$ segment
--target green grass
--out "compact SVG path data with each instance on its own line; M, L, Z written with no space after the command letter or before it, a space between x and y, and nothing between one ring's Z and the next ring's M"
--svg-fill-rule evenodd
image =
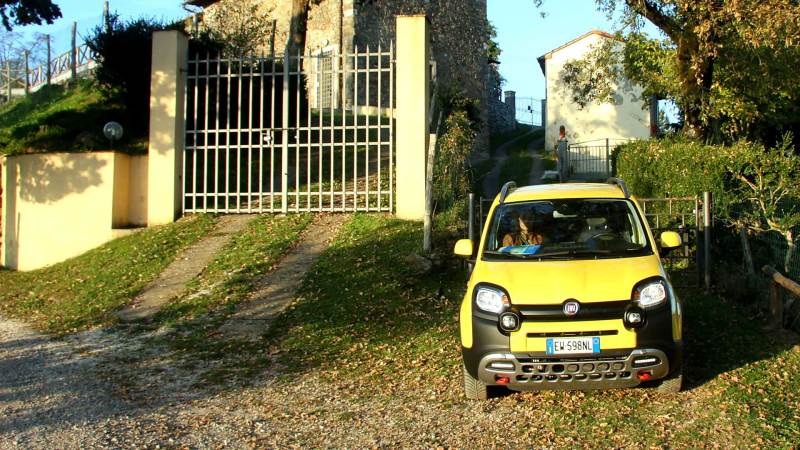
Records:
M517 185L522 186L530 184L530 177L533 165L533 157L529 155L524 155L518 154L510 156L504 160L500 168L499 179L501 185L509 181L515 181Z
M254 280L267 272L273 267L292 245L298 242L300 233L308 226L314 216L307 214L294 214L285 216L265 215L257 217L240 233L235 236L214 258L201 274L188 284L186 293L182 297L171 302L160 311L158 318L160 322L171 322L181 318L194 318L219 309L230 312L236 304L246 297L252 289Z
M91 81L82 81L72 88L66 88L62 85L47 86L29 96L10 103L0 108L0 154L14 154L44 151L79 151L109 149L110 144L103 136L102 127L109 121L119 121L125 128L125 137L116 145L117 149L130 152L142 152L146 150L146 141L131 130L122 107L106 101Z
M530 144L543 136L544 130L537 130L525 138L518 141L507 150L508 157L504 160L500 168L499 180L502 184L509 181L514 181L519 185L526 185L530 184L530 176L533 166L534 160L532 152L527 149Z
M529 132L532 128L531 126L518 123L516 129L490 136L490 155L494 156L498 147Z
M430 356L435 365L426 368L441 377L446 375L452 358L456 356L455 347L441 344L452 341L452 315L457 307L457 299L465 281L464 272L456 266L447 266L427 276L417 278L403 260L410 253L419 250L422 236L420 227L415 223L400 221L384 215L356 215L307 275L297 303L278 319L271 328L271 338L287 355L287 366L300 369L336 362L338 368L356 368L363 364L370 366L370 371L383 370L401 360L410 363L416 357ZM395 381L419 375L415 372L398 371ZM440 243L441 248L450 249L452 243ZM369 363L374 357L383 362L376 365ZM441 352L450 358L440 358Z
M116 320L112 312L129 302L147 283L155 279L167 265L173 261L179 251L211 232L215 223L215 218L207 215L199 215L168 225L147 229L113 241L77 257L50 267L30 272L0 271L0 312L5 315L22 319L32 324L37 328L57 335L80 331L94 326L111 324Z
M685 335L688 357L686 380L688 390L676 395L661 395L647 389L584 392L553 392L515 394L480 404L464 400L461 393L457 314L467 281L458 261L452 261L426 275L415 275L404 262L404 256L417 249L421 238L420 226L381 215L356 215L306 277L299 301L276 320L268 337L270 349L281 356L290 372L282 379L285 384L309 374L340 387L342 394L357 404L374 400L433 403L444 420L459 420L467 410L478 423L502 422L507 429L526 430L530 444L546 442L559 448L571 446L641 448L666 447L687 448L711 441L723 447L793 447L800 439L800 353L779 335L764 332L753 315L712 295L693 290L681 291L685 309ZM513 433L494 442L520 443Z
M476 193L478 196L482 195L483 185L484 180L488 174L492 171L497 164L497 160L489 158L473 165L472 168L471 186L472 192Z
M170 325L172 332L155 339L155 343L164 345L177 355L187 356L194 360L215 361L226 360L225 364L212 366L201 375L200 381L204 387L212 387L248 378L269 366L271 362L269 355L265 353L263 343L239 339L217 339L218 329L235 309L237 304L247 299L254 288L254 282L273 268L287 251L299 241L299 236L309 226L314 216L310 214L294 214L285 216L263 215L253 220L244 231L234 237L215 257L202 273L189 283L186 293L163 307L148 328Z

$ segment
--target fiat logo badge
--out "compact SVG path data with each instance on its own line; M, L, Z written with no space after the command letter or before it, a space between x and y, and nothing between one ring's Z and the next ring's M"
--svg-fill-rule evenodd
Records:
M564 304L563 309L564 314L571 317L577 315L580 309L580 304L576 301L569 301Z

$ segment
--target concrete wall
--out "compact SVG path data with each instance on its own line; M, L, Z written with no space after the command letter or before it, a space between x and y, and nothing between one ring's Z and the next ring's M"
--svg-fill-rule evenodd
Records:
M606 103L593 103L582 109L572 101L569 88L565 86L562 77L563 66L569 61L581 58L603 39L609 39L598 34L589 34L584 38L554 52L546 56L545 63L547 93L546 112L546 149L554 148L559 132L559 126L565 125L567 133L567 139L572 143L608 138L613 139L648 138L650 133L649 111L645 107L641 98L642 88L627 81L617 88L617 93L614 104Z
M3 244L0 250L0 262L9 269L32 270L56 263L81 254L112 239L114 227L130 227L146 215L146 202L141 197L146 181L141 175L146 164L147 156L131 156L108 152L88 153L58 153L36 154L7 157L3 165L4 201L2 212Z

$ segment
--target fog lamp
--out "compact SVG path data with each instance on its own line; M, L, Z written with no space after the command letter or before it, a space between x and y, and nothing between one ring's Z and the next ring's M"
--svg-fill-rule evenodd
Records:
M636 306L632 306L625 311L623 319L624 323L627 328L641 328L645 323L646 319L646 315L645 311L641 308Z
M499 324L500 328L504 331L509 332L517 331L520 327L520 320L519 316L515 313L511 312L506 312L501 315L499 319Z

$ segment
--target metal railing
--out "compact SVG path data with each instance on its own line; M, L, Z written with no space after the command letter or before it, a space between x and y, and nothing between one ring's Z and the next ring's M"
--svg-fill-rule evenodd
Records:
M563 174L561 179L566 180L595 181L603 181L612 176L613 169L612 156L613 150L616 146L630 141L630 139L615 139L607 138L575 143L569 143L565 151L561 152Z

